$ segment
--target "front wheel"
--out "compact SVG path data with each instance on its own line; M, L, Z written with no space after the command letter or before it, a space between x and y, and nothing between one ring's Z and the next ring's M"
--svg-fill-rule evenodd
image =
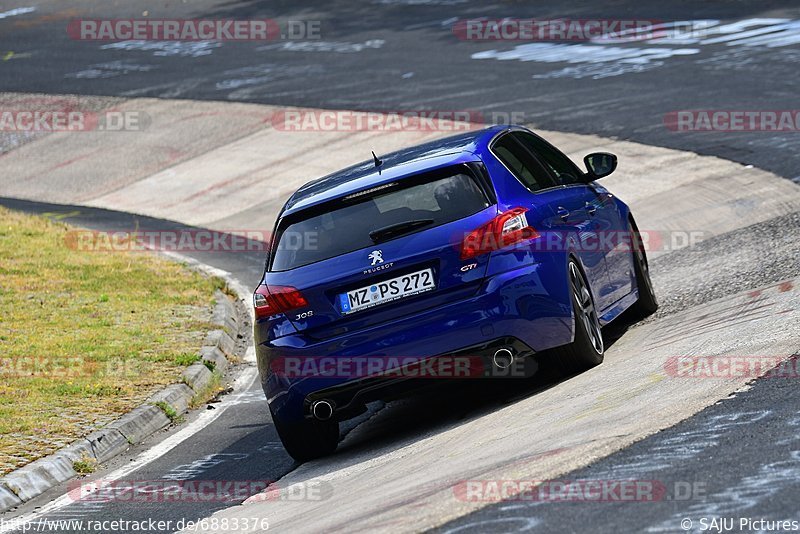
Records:
M334 452L337 447L339 439L339 426L337 422L329 421L304 420L291 423L283 421L271 411L273 421L280 439L289 455L300 463L328 455Z
M574 339L572 343L552 349L552 357L559 369L565 374L575 373L602 363L604 356L604 346L600 324L589 287L576 261L571 259L568 265L568 271L571 293L574 323Z

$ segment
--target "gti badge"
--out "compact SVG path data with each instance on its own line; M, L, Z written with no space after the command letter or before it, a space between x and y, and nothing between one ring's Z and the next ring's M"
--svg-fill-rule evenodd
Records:
M368 259L370 259L372 263L370 264L373 266L384 263L384 261L382 257L382 251L380 250L374 250L369 254Z
M477 267L477 263L471 263L461 267L460 270L462 272L467 272Z

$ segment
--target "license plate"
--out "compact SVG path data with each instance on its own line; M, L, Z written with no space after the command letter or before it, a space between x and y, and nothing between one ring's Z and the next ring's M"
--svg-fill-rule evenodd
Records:
M340 306L342 313L347 314L417 294L435 289L432 268L423 270L376 283L357 289L339 295Z

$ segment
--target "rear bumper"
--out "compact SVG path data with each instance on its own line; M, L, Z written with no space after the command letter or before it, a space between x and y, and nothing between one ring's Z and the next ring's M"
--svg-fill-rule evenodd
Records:
M526 372L525 376L530 376L535 370L535 361L531 358L535 351L516 338L500 338L477 346L465 348L450 354L439 355L425 360L447 360L443 367L454 369L453 362L470 363L470 368L445 376L427 375L419 370L422 365L415 365L387 373L388 376L374 376L348 380L334 386L318 390L307 395L304 400L303 413L305 418L312 418L311 409L315 402L323 400L328 401L334 408L333 420L345 420L356 416L363 412L367 403L378 400L386 401L405 396L416 390L431 387L443 380L452 380L499 376L521 376L520 371ZM512 365L506 370L495 368L492 362L492 357L499 348L508 348L523 365ZM433 370L438 367L432 364Z
M442 356L468 353L472 356L481 356L500 343L516 343L520 352L532 353L571 342L573 329L569 292L561 290L562 283L552 283L553 272L546 272L553 265L533 264L496 275L486 280L478 294L473 297L366 329L321 341L300 333L269 339L264 322L255 324L256 352L262 385L273 413L285 421L299 420L309 416L311 402L320 399L333 400L337 405L336 418L345 419L356 415L366 402L398 396L419 386L435 384L436 380L410 378L403 376L391 379L348 375L324 376L314 373L314 366L305 366L308 372L284 374L276 363L289 360L311 362L318 360L365 358L387 359L391 357L423 361Z

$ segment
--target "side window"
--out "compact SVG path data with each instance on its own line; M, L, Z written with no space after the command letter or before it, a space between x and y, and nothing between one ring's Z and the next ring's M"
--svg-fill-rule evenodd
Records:
M567 156L545 141L538 137L530 133L524 132L514 132L513 134L522 144L536 155L549 169L557 179L560 185L566 185L582 183L581 178L582 174Z
M530 190L535 191L555 186L549 174L535 158L516 140L511 135L506 134L496 141L492 147L493 152L517 178L520 182Z

